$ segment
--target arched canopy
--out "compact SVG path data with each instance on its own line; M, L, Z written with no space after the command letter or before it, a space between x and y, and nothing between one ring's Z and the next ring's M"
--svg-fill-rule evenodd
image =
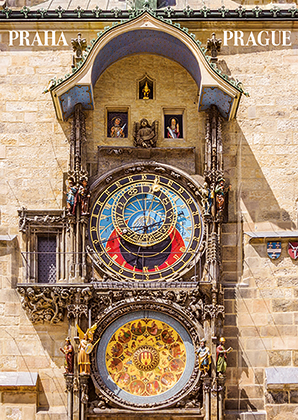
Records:
M153 16L149 12L145 12L138 17L104 30L88 49L83 61L74 71L73 75L68 75L63 79L56 82L50 88L58 119L65 120L73 114L75 105L80 102L86 110L94 109L93 89L99 77L110 65L123 58L133 54L149 53L163 56L178 63L188 71L195 81L198 87L199 97L199 111L207 110L212 105L216 105L223 117L227 119L234 119L242 91L235 83L230 81L217 70L208 60L200 46L200 42L195 40L195 35L189 34L186 28L181 29L179 24L173 24L169 21L164 21Z

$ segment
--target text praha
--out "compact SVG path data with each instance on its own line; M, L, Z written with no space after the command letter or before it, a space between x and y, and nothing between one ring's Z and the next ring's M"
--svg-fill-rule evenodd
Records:
M64 33L61 31L48 30L38 31L17 30L9 31L9 46L32 46L30 47L37 46L68 46Z
M259 32L244 32L240 30L230 31L232 30L224 31L224 37L223 45L226 46L232 45L235 46L270 46L268 45L277 46L292 46L291 37L291 31L283 30L273 30L271 31L263 30Z

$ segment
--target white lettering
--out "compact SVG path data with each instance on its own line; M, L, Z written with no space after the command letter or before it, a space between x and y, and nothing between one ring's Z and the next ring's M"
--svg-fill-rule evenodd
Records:
M279 46L281 42L281 31L272 31L272 45L275 46ZM278 32L279 36L279 40L276 44L275 40L276 42L275 32Z
M240 46L267 46L272 45L276 47L279 46L285 46L287 47L292 45L291 36L291 31L287 30L274 30L270 31L266 30L263 30L259 32L244 32L240 30L230 31L232 30L225 30L224 33L224 38L223 45L228 46L230 40L230 43L237 47Z
M33 40L31 44L31 46L34 46L34 44L36 41L38 46L43 46L43 45L38 32L36 32L36 33Z
M61 41L62 42L64 46L68 46L68 44L65 37L63 32L61 32L61 34L57 42L57 47Z
M228 46L228 41L232 39L233 37L233 31L227 30L228 31L224 31L224 40L223 44L224 46Z
M291 46L292 44L290 37L291 39L291 31L282 31L283 35L283 41L282 45L285 46ZM289 41L289 44L287 44L287 41Z
M20 40L19 46L20 44L20 46L24 46L24 41L26 42L26 46L29 46L30 45L29 40L29 32L27 31L20 31L20 36L19 34Z
M234 31L234 46L238 46L238 40L240 41L240 45L243 46L244 46L244 43L243 38L244 34L243 31Z
M9 31L9 46L13 46L13 41L19 38L19 34L18 31L12 30L13 31Z
M30 46L34 47L36 46L41 47L54 46L58 47L59 46L68 46L66 38L63 32L50 30L38 31L34 31L20 30L21 31L14 30L10 30L9 33L9 46L16 46L16 40L18 40L18 46ZM58 41L56 42L57 37Z
M270 39L268 37L268 31L262 31L260 32L259 32L257 40L258 40L258 44L262 46L268 46L269 44ZM265 38L265 44L262 43L262 35L265 34L266 34L267 38Z
M46 31L45 29L44 33L45 35L44 42L44 46L49 46L49 39L53 40L52 41L52 46L56 46L55 37L56 39L56 31ZM52 34L50 37L49 32L53 33Z
M250 32L250 34L247 41L245 45L248 46L249 46L250 41L251 42L253 46L257 46L253 32Z

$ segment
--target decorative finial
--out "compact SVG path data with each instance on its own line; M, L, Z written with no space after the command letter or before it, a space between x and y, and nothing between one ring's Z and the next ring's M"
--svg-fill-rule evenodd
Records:
M208 39L206 44L207 50L211 52L211 62L216 63L218 59L217 57L219 50L220 52L222 40L216 38L216 34L214 33L212 33L212 35L211 39Z
M71 43L75 54L73 54L73 62L72 66L73 68L77 66L76 65L82 58L83 50L84 52L87 47L87 43L85 38L81 38L81 33L78 33L78 34L77 38L73 39L71 39Z

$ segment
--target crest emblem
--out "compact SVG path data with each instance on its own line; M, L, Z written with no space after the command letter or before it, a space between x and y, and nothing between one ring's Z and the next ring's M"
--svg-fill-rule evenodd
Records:
M279 257L281 253L281 241L275 242L270 242L272 241L268 242L267 243L267 253L270 259L275 259L279 258Z
M137 349L133 355L133 362L138 369L142 371L151 371L156 368L159 363L160 359L158 351L153 347L151 346L142 346Z
M289 242L288 245L288 252L291 258L295 260L296 259L298 258L298 242Z

